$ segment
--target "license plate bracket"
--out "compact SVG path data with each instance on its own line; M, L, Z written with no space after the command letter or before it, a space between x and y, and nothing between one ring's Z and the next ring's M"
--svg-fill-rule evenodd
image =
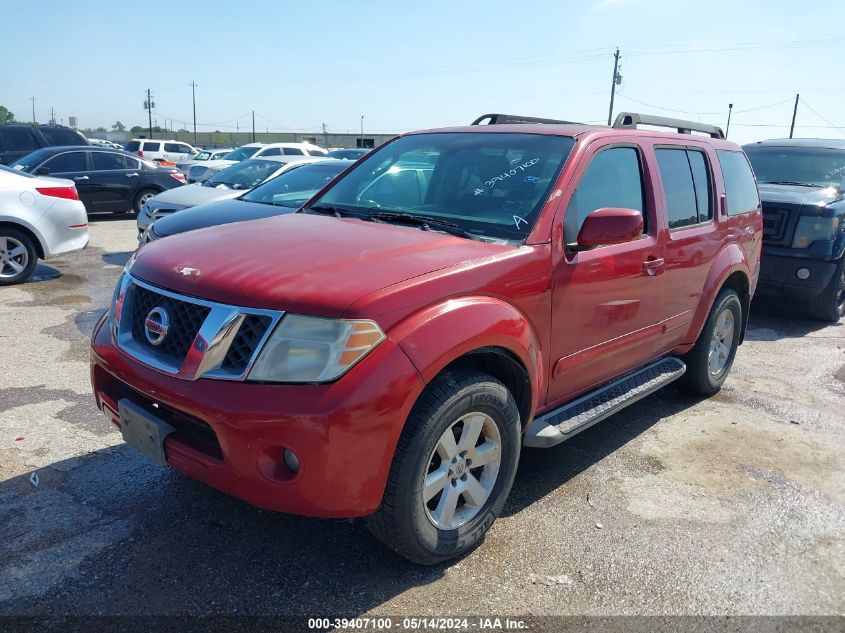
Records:
M164 449L164 441L169 434L176 429L164 421L156 417L127 399L122 399L118 402L122 436L125 442L156 463L162 465L166 465L166 461Z

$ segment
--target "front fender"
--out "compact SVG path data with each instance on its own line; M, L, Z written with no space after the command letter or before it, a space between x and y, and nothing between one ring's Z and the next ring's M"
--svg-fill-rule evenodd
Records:
M730 275L736 272L740 272L744 274L750 287L752 276L748 260L742 247L735 243L727 243L713 261L707 276L700 301L689 330L688 343L693 345L698 338L719 292Z
M528 372L531 386L531 412L535 411L544 391L545 371L538 337L534 327L526 316L511 304L492 297L480 296L449 300L430 306L409 316L390 329L389 336L405 353L415 366L426 383L432 380L451 362L468 353L481 348L498 347L509 351L519 359Z

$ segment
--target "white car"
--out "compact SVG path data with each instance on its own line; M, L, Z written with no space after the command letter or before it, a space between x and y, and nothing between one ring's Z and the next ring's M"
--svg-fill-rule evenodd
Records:
M87 245L89 238L86 210L79 198L73 181L34 175L0 166L0 286L22 283L31 276L39 259L48 260L73 251L81 250Z
M137 139L133 139L124 146L125 150L149 161L157 162L164 161L178 162L186 160L194 156L198 151L190 145L186 143L174 140Z
M217 173L203 182L191 184L159 193L146 202L137 216L138 235L140 240L148 226L157 219L166 215L207 202L235 198L240 196L255 187L279 175L296 163L321 161L322 157L296 156L276 156L248 159L235 164Z
M209 161L222 159L227 154L235 150L232 148L221 148L219 149L199 149L196 154L183 161L178 162L176 166L187 178L189 168L195 165L205 165Z
M326 157L329 152L321 147L307 143L256 143L243 145L220 159L207 161L202 164L191 167L185 175L189 183L201 182L212 175L238 162L251 158L259 158L277 156L309 156Z

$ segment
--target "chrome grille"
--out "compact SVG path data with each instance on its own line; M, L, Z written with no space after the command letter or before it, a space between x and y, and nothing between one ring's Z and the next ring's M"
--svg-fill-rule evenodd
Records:
M183 301L157 293L137 285L133 289L131 316L132 335L136 342L146 347L154 354L181 364L210 311L209 307ZM145 335L145 321L149 312L157 307L165 309L170 317L170 324L168 334L159 346L153 345Z
M246 369L258 346L266 333L272 321L271 317L260 315L248 315L244 320L229 348L221 367L225 370L237 374L243 373Z
M185 380L195 380L201 377L232 380L245 380L251 366L276 323L282 318L283 312L233 306L185 296L162 289L128 276L121 283L123 310L115 331L117 345L123 351L139 361L155 369ZM148 339L146 321L154 307L166 310L169 321L166 334L157 346Z

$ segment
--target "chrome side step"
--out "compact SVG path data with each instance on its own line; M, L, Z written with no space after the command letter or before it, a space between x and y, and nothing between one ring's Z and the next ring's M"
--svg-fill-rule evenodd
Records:
M686 366L679 358L667 357L644 367L539 417L534 420L525 432L523 446L543 448L554 446L574 436L579 432L608 417L679 378L686 372Z

